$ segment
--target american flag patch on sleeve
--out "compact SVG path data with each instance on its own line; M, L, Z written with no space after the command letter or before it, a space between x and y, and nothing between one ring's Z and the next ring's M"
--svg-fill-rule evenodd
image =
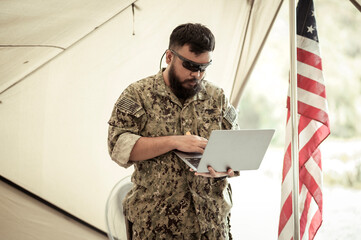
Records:
M141 109L142 111L142 107L136 102L131 99L124 97L118 101L116 105L117 105L118 109L124 112L135 116L140 115L136 113L139 113Z
M230 124L234 125L236 121L237 116L236 111L233 106L231 106L227 108L225 112L224 117Z

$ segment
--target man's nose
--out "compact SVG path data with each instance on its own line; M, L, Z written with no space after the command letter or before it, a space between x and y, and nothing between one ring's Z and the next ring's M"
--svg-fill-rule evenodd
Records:
M191 71L191 75L190 73L191 76L197 78L195 79L200 79L201 73L199 69L198 71L194 71L196 72Z

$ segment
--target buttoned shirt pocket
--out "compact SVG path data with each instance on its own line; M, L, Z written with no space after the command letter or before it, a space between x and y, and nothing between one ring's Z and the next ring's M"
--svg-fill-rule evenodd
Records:
M210 133L214 130L218 130L222 129L222 113L220 109L216 108L208 108L203 111L204 112L201 117L202 121L201 124L198 124L198 129L199 135L208 139L210 135Z
M147 117L147 123L145 126L144 130L142 131L142 135L145 136L155 137L162 136L177 135L179 131L178 129L179 121L179 114L174 113L166 115L161 114L153 111L146 113Z

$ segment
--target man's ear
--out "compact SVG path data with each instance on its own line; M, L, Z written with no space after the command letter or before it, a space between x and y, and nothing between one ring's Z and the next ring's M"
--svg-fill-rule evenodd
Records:
M167 50L166 53L166 63L169 64L170 64L173 58L173 55L170 50Z

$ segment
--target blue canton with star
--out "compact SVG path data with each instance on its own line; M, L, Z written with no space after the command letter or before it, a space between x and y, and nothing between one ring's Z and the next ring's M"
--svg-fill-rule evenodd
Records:
M299 0L299 1L296 12L297 12L297 35L299 35L313 40L318 42L318 37L316 24L314 8L314 5L312 0Z

